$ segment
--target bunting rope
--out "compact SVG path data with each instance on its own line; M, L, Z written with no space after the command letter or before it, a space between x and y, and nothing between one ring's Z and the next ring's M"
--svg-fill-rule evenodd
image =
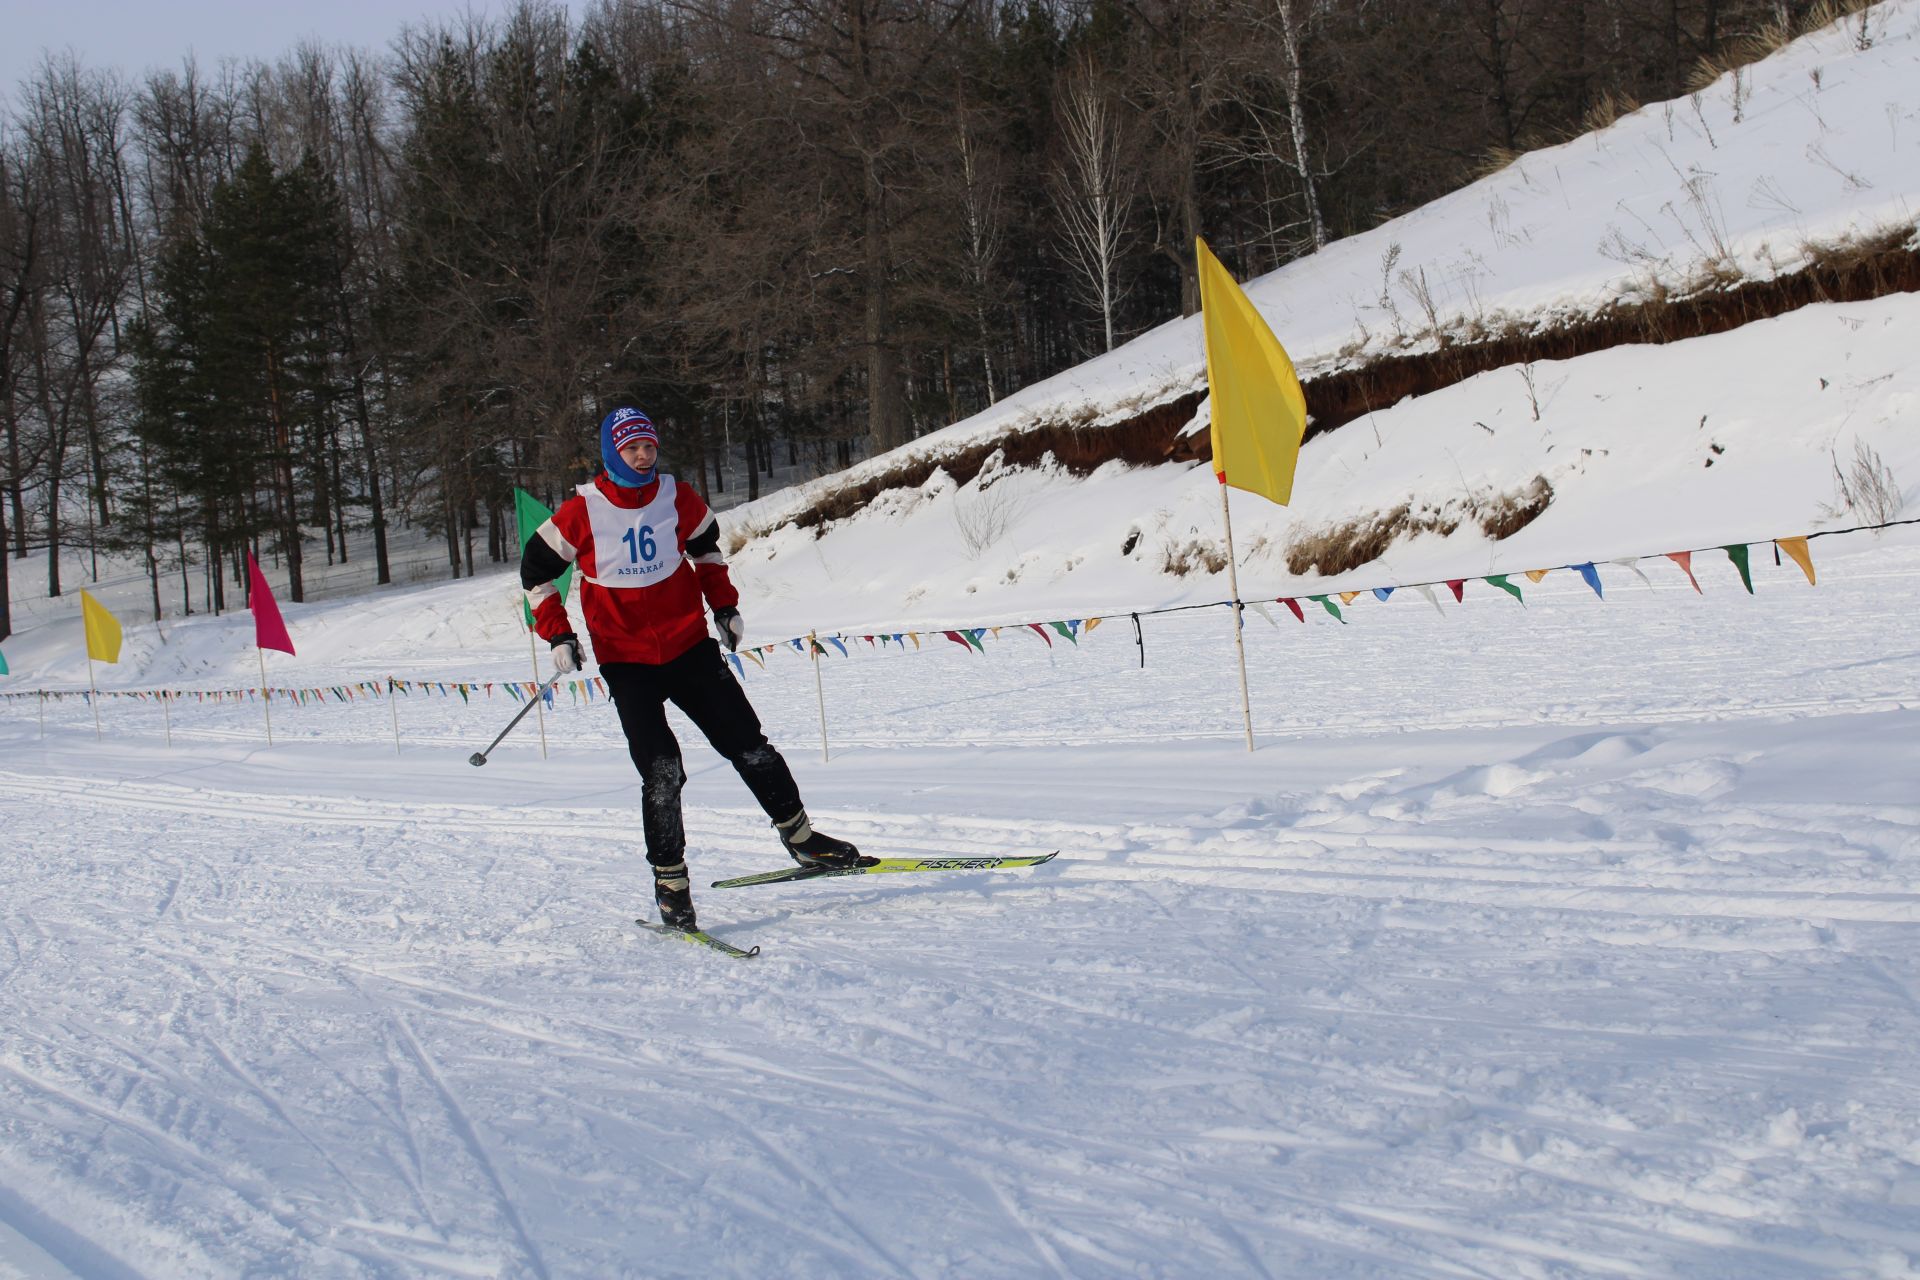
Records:
M1808 543L1817 538L1920 525L1920 517L1750 541L1563 565L1550 568L1352 589L1300 596L1239 600L1241 611L1251 608L1273 623L1265 604L1282 604L1303 624L1307 618L1303 600L1344 624L1344 610L1365 595L1385 603L1396 591L1413 590L1441 610L1436 588L1446 587L1458 603L1464 603L1467 582L1482 581L1524 603L1523 589L1511 579L1518 576L1537 584L1553 571L1573 571L1603 600L1600 564L1629 569L1650 586L1652 580L1637 567L1648 560L1675 563L1695 591L1704 593L1693 570L1692 556L1723 552L1736 569L1748 594L1754 594L1750 553L1753 546L1771 546L1799 567L1811 586L1817 583ZM813 633L757 646L725 655L744 680L747 660L767 672L766 659L787 648L804 657L851 656L850 642L865 642L870 649L884 651L890 644L920 652L923 642L944 639L969 652L985 654L985 639L1000 639L1002 632L1033 633L1051 649L1057 636L1074 646L1108 620L1130 618L1143 667L1146 661L1140 619L1234 606L1234 600L1217 600L1151 609L1118 611L1081 617L977 625L931 626L896 631ZM541 685L530 681L432 681L389 678L317 687L117 690L45 689L0 692L0 700L126 698L145 701L258 702L264 693L297 706L417 695L461 698L506 696L521 702L539 692ZM545 696L550 706L563 688L576 706L609 699L606 685L597 677L556 684Z

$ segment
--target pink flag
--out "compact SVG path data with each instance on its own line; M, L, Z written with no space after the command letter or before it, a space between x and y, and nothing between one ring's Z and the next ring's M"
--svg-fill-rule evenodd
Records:
M1666 557L1681 567L1686 574L1689 581L1697 593L1704 594L1691 568L1691 550L1672 553L1667 553Z
M254 615L256 623L256 644L263 649L271 648L291 655L296 652L271 590L253 555L249 551L248 562L250 579L249 606Z

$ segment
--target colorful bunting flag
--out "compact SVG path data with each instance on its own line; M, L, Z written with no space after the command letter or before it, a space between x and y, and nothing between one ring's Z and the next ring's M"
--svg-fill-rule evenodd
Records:
M1388 601L1396 588L1392 587L1373 588L1373 595L1380 601L1384 603Z
M1801 568L1810 585L1816 585L1816 577L1811 559L1808 539L1805 535L1776 539L1776 546ZM4 665L0 663L0 673L4 673Z
M1612 562L1615 566L1628 569L1641 579L1644 584L1652 587L1651 579L1638 567L1637 558L1631 557L1614 559Z
M1525 576L1533 583L1538 584L1551 571L1547 569L1538 569L1525 571Z
M1301 607L1296 598L1282 598L1277 601L1286 606L1294 615L1298 621L1304 623L1305 617Z
M1598 597L1604 599L1601 581L1594 563L1589 562L1572 567L1586 582Z
M1448 580L1446 584L1452 592L1457 603L1463 603L1464 595L1464 579L1459 580Z
M1681 567L1697 594L1704 594L1691 568L1691 551L1682 551L1681 552L1667 553L1666 557Z
M1308 598L1322 605L1324 609L1336 619L1345 624L1340 608L1326 595L1313 595Z
M1436 594L1430 585L1421 584L1414 587L1444 618L1444 610L1441 605Z
M1524 600L1520 588L1511 583L1507 575L1488 575L1483 580L1507 592L1524 605Z
M1750 594L1754 593L1749 564L1749 548L1744 544L1732 544L1721 548L1726 552L1738 571L1744 586Z

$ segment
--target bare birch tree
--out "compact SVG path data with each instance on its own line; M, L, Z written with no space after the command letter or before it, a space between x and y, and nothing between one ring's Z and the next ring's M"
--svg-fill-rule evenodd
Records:
M1106 351L1115 345L1115 314L1126 292L1120 275L1133 238L1129 223L1138 190L1133 167L1126 160L1126 143L1116 98L1105 76L1092 61L1082 60L1069 71L1056 104L1062 154L1049 186L1060 224L1061 239L1082 300L1099 316Z

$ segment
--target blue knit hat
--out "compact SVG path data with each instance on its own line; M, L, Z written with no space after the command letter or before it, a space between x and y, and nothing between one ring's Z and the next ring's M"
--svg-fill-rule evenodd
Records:
M620 448L636 440L648 440L658 446L659 440L657 429L649 417L639 409L631 406L621 406L604 416L600 426L602 460L610 477L622 487L638 488L652 482L657 474L657 466L643 473L635 471L620 455Z

